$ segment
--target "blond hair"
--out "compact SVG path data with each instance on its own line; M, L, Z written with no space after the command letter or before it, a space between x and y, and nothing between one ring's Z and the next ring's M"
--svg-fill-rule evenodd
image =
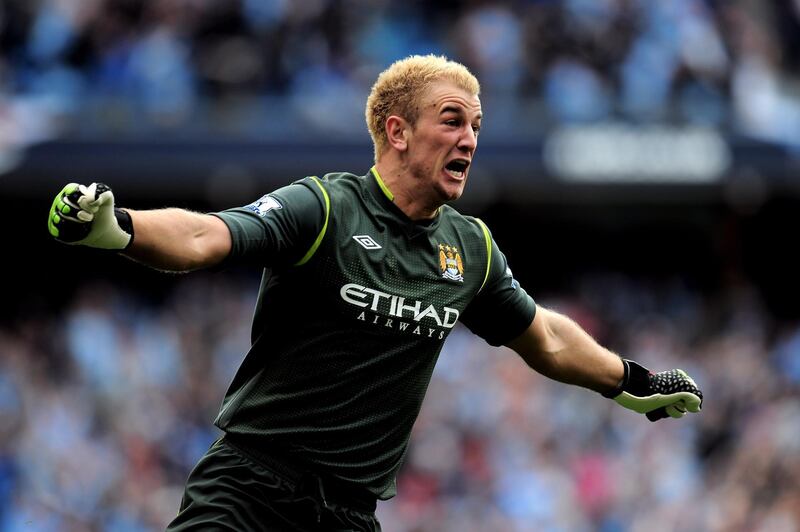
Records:
M388 139L385 128L386 121L391 114L401 116L413 126L418 118L420 110L420 98L431 83L442 80L451 82L471 94L479 95L480 87L478 80L466 67L443 56L429 55L422 56L414 55L395 62L379 75L371 90L366 106L366 120L374 146L376 162L388 147Z

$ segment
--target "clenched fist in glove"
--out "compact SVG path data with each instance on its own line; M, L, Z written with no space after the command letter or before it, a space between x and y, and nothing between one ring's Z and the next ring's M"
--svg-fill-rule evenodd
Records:
M96 248L115 250L122 250L127 248L133 240L133 225L129 214L122 209L115 209L113 192L106 184L94 183L88 187L70 182L54 199L48 218L48 226L50 234L57 239L68 244L83 245Z
M694 382L683 370L677 369L657 373L653 373L646 368L633 361L623 359L625 373L623 379L615 389L602 395L611 398L624 407L640 413L645 413L652 422L666 417L681 418L688 412L698 413L702 408L703 395Z

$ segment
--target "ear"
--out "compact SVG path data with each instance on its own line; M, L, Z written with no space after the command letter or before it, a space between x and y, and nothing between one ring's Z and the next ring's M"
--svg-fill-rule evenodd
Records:
M408 141L407 137L410 128L406 120L396 115L392 115L387 118L386 125L386 129L388 144L395 149L399 151L405 151L408 146Z

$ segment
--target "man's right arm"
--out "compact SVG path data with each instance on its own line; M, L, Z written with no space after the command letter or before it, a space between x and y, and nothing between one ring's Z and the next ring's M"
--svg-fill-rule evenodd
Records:
M220 263L228 256L232 245L231 234L225 223L217 217L173 208L148 211L135 211L115 209L112 190L104 184L93 184L88 187L72 183L66 186L56 197L51 208L48 225L51 235L65 243L118 251L135 260L157 269L180 272L210 267Z
M135 237L130 246L121 253L137 261L160 270L185 272L217 265L227 257L231 249L231 234L225 223L219 217L174 208L146 211L127 211L131 218Z

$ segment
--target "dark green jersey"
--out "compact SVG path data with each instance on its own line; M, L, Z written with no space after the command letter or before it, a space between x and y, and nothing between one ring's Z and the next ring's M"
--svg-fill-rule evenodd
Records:
M266 450L274 446L302 458L323 472L363 485L382 499L395 495L394 479L401 462L436 361L446 337L458 321L495 346L518 336L532 321L536 306L516 281L484 224L445 205L431 222L412 222L391 200L391 195L374 169L366 176L338 173L318 178L307 178L273 192L248 206L216 214L230 227L234 245L228 261L248 262L265 267L254 317L251 348L228 390L216 423L224 431L254 439Z

